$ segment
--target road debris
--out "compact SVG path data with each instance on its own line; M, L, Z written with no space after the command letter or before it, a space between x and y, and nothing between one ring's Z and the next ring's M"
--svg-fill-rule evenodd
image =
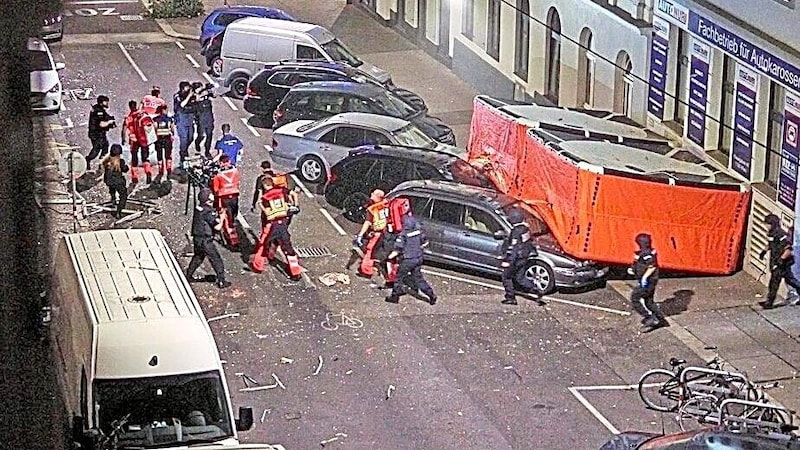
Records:
M293 359L286 357L281 357L280 362L283 364L291 364L295 361Z
M340 437L345 439L348 435L344 433L338 432L332 437L328 439L321 441L320 444L323 448L327 444L338 441Z
M342 273L330 272L322 275L318 277L318 280L326 286L330 287L334 285L338 282L340 282L345 285L349 285L351 281L349 275Z
M261 417L260 422L263 423L267 414L268 414L271 412L271 408L265 408L263 412Z
M241 377L243 382L245 385L245 387L249 387L251 383L252 384L256 385L260 385L260 383L254 379L242 372L238 372L234 375Z
M289 412L284 415L284 418L287 420L296 420L301 418L301 413L299 412Z
M386 396L386 400L388 400L391 396L394 390L396 389L394 385L390 384L387 389Z
M250 392L264 390L273 389L279 387L284 390L286 389L284 385L275 373L272 373L272 376L276 383L270 385L266 385L250 387L247 387L239 389L239 392Z
M225 314L218 316L213 317L207 319L207 322L211 323L210 322L228 318L232 318L239 317L241 313L227 313L229 314Z
M323 364L323 360L322 356L318 356L319 363L314 373L312 374L315 375L315 376L319 374L322 368Z

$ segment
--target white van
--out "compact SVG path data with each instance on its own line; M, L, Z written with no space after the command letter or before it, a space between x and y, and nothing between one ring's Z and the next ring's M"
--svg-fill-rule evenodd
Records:
M162 235L156 230L132 229L95 231L64 236L57 247L50 293L50 340L54 349L59 382L72 426L73 440L84 448L98 449L157 446L161 448L185 448L192 443L206 442L237 447L238 432L252 427L252 408L239 408L239 418L234 420L228 389L216 343L202 311L179 265Z
M241 99L246 91L248 80L263 68L265 64L276 63L286 60L318 60L330 62L343 62L364 72L383 84L391 83L391 75L384 70L360 60L347 49L330 31L318 25L306 23L264 18L250 17L232 22L226 29L221 48L222 69L219 80L222 85L230 88L232 95Z

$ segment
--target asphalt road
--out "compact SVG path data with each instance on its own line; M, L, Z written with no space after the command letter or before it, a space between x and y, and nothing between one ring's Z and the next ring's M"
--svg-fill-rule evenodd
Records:
M398 306L383 303L384 293L350 272L351 284L326 287L317 278L327 272L344 272L350 240L358 225L346 222L317 195L318 187L309 186L292 229L296 248L325 247L332 255L300 260L309 275L303 282L291 282L275 268L257 276L245 269L246 255L222 250L233 287L221 292L210 284L193 285L211 323L226 369L234 406L253 406L256 426L241 436L245 442L278 442L289 448L313 448L332 438L325 446L352 449L389 448L596 449L615 431L632 429L656 431L676 429L673 419L645 411L635 392L619 387L635 382L644 371L667 361L671 355L688 358L692 353L664 329L644 336L638 332L638 321L628 315L625 299L604 288L578 294L556 294L543 306L527 301L516 307L502 305L499 281L429 266L426 275L441 298L435 307L406 296ZM66 89L93 88L91 97L104 93L111 97L111 111L121 123L129 99L139 100L154 85L160 85L169 101L180 80L203 81L204 67L194 67L193 59L202 64L196 42L135 43L120 41L97 45L54 45L55 59L67 63L61 77ZM157 228L164 234L183 264L187 264L189 217L182 214L187 186L173 181L135 186L132 198L150 198L162 206L164 214L137 219L125 226ZM249 190L258 174L257 164L268 156L263 144L269 143L270 130L252 126L239 101L219 97L214 100L216 124L228 123L246 145L241 167L243 188ZM89 151L85 125L92 100L69 99L59 118L68 144ZM87 176L82 181L88 201L104 201L108 193L100 186L91 187ZM88 219L94 229L110 226L111 218L95 214ZM249 210L249 194L240 199L246 223L259 223ZM271 389L246 391L244 378L240 373ZM119 139L114 129L111 141Z

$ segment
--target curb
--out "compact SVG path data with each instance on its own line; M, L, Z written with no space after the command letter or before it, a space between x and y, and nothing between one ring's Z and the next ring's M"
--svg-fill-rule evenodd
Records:
M190 40L199 40L199 35L191 35L177 32L172 26L166 19L155 19L156 23L162 30L165 35L175 38Z

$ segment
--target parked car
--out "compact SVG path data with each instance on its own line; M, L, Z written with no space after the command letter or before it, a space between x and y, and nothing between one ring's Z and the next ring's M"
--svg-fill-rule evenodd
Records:
M58 71L64 68L64 63L54 61L48 46L43 40L31 37L28 41L28 51L31 92L31 109L37 111L59 112L62 106L62 85L60 81Z
M200 38L199 39L201 47L204 47L209 39L225 30L228 25L236 20L248 17L257 17L274 19L292 21L296 20L294 18L280 9L276 8L257 6L236 5L238 6L228 6L215 9L206 16L201 26Z
M413 123L431 138L449 145L456 145L455 136L452 129L438 118L427 115L427 111L418 111L399 97L386 89L377 85L342 81L326 81L296 84L292 87L273 113L275 128L296 120L316 120L329 116L345 112L364 112L390 116L403 119Z
M63 24L61 11L60 8L46 14L43 20L43 24L39 34L40 38L46 41L53 41L53 42L62 40L63 36Z
M615 436L603 445L600 450L721 450L800 450L800 440L791 441L787 434L786 440L779 437L768 437L761 434L749 434L710 428L701 429L667 435L638 432L625 432Z
M386 193L402 182L412 180L448 180L481 187L494 187L489 179L463 159L445 152L422 148L376 145L369 145L350 150L349 155L331 167L328 181L324 189L326 201L332 206L342 208L347 218L358 222L363 220L363 207L374 189L383 189Z
M424 180L401 183L386 198L404 197L410 200L412 212L428 236L429 244L425 249L425 259L464 269L497 275L502 273L503 242L513 228L507 214L514 207L522 211L529 226L538 251L538 256L530 258L515 276L515 281L521 289L543 295L551 293L561 288L581 288L598 284L603 281L609 269L593 262L576 259L566 254L558 244L545 223L526 205L493 189L489 189L445 181Z
M465 157L466 151L461 149L432 140L413 124L405 120L392 117L366 113L343 113L315 121L306 120L291 122L273 131L272 136L271 156L275 166L286 172L297 170L303 180L312 183L319 183L326 180L331 166L348 156L350 149L365 145L386 145L407 146L444 152L459 157Z
M209 73L214 77L219 77L222 70L221 48L225 32L224 30L210 37L202 47L199 55L204 56L206 65L209 69Z
M273 113L278 105L293 86L300 83L318 81L347 81L382 85L417 110L422 111L427 109L424 100L413 92L390 85L383 85L377 80L358 69L339 62L331 63L324 61L287 61L274 64L269 64L259 72L249 81L244 99L244 109L250 113L265 119L267 126L271 126L273 121Z

